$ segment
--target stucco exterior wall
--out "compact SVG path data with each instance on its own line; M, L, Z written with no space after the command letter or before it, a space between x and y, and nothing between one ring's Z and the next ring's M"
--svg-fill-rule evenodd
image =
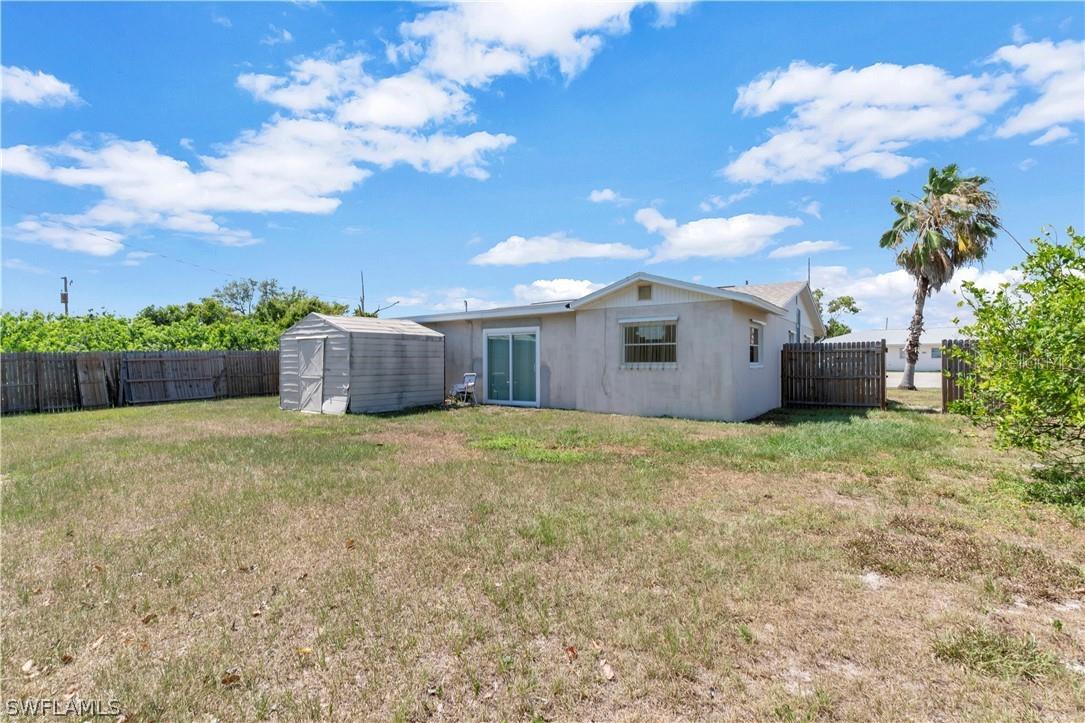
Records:
M423 325L445 335L445 389L462 381L464 373L472 371L479 373L480 391L483 383L483 329L539 327L539 406L576 409L576 386L577 370L575 358L576 338L576 322L574 313L566 314L502 319L437 322L428 322Z
M576 407L581 410L648 416L670 416L705 419L735 419L730 390L733 341L730 337L731 301L706 301L680 304L654 304L650 310L640 307L619 307L578 310L576 314L576 366L578 371ZM621 320L646 316L655 317L677 316L677 363L671 368L635 368L622 364Z
M933 357L932 349L941 349L941 344L920 344L919 356L916 366L916 371L941 371L941 359ZM902 355L903 345L897 345L887 344L886 365L887 371L903 371L906 363L906 358Z
M794 331L796 318L792 309L786 318L743 304L735 303L730 332L735 342L732 354L733 382L732 386L734 419L744 420L756 417L780 406L781 402L781 381L780 356L782 345L788 342L788 331ZM751 320L762 322L762 338L761 359L760 364L751 364L749 360L749 344ZM804 332L812 333L812 328L804 327Z

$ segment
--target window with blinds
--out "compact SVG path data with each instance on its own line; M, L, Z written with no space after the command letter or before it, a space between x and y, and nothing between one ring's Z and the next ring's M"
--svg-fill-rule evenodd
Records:
M676 322L649 322L623 325L623 363L631 364L677 363Z

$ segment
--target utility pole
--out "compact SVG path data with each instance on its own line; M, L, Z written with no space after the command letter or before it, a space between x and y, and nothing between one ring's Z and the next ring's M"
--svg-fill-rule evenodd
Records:
M63 289L60 295L60 300L64 307L64 313L67 317L69 313L69 285L73 285L74 281L70 280L68 276L62 276L63 285Z

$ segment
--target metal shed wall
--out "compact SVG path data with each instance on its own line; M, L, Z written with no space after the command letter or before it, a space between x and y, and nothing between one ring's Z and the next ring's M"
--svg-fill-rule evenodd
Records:
M302 407L299 340L324 338L323 413L376 413L441 403L444 398L444 337L439 333L409 321L351 317L339 317L311 314L284 333L280 339L280 408L295 411Z
M352 333L351 364L350 411L360 413L392 411L417 406L440 404L444 398L444 337L426 329L427 334Z
M350 375L349 366L349 337L347 333L335 327L316 314L310 314L285 332L280 338L280 409L299 410L301 405L299 339L324 338L323 363L324 368L321 410L325 413L345 413L348 400Z

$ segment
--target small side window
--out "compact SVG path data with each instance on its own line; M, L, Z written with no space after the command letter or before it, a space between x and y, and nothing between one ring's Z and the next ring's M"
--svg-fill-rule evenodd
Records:
M762 330L760 326L752 323L750 327L749 354L749 362L752 366L761 364L761 360Z
M941 347L933 347L931 350L931 359L941 359Z
M637 297L639 301L650 300L652 299L652 285L641 285L637 287Z

